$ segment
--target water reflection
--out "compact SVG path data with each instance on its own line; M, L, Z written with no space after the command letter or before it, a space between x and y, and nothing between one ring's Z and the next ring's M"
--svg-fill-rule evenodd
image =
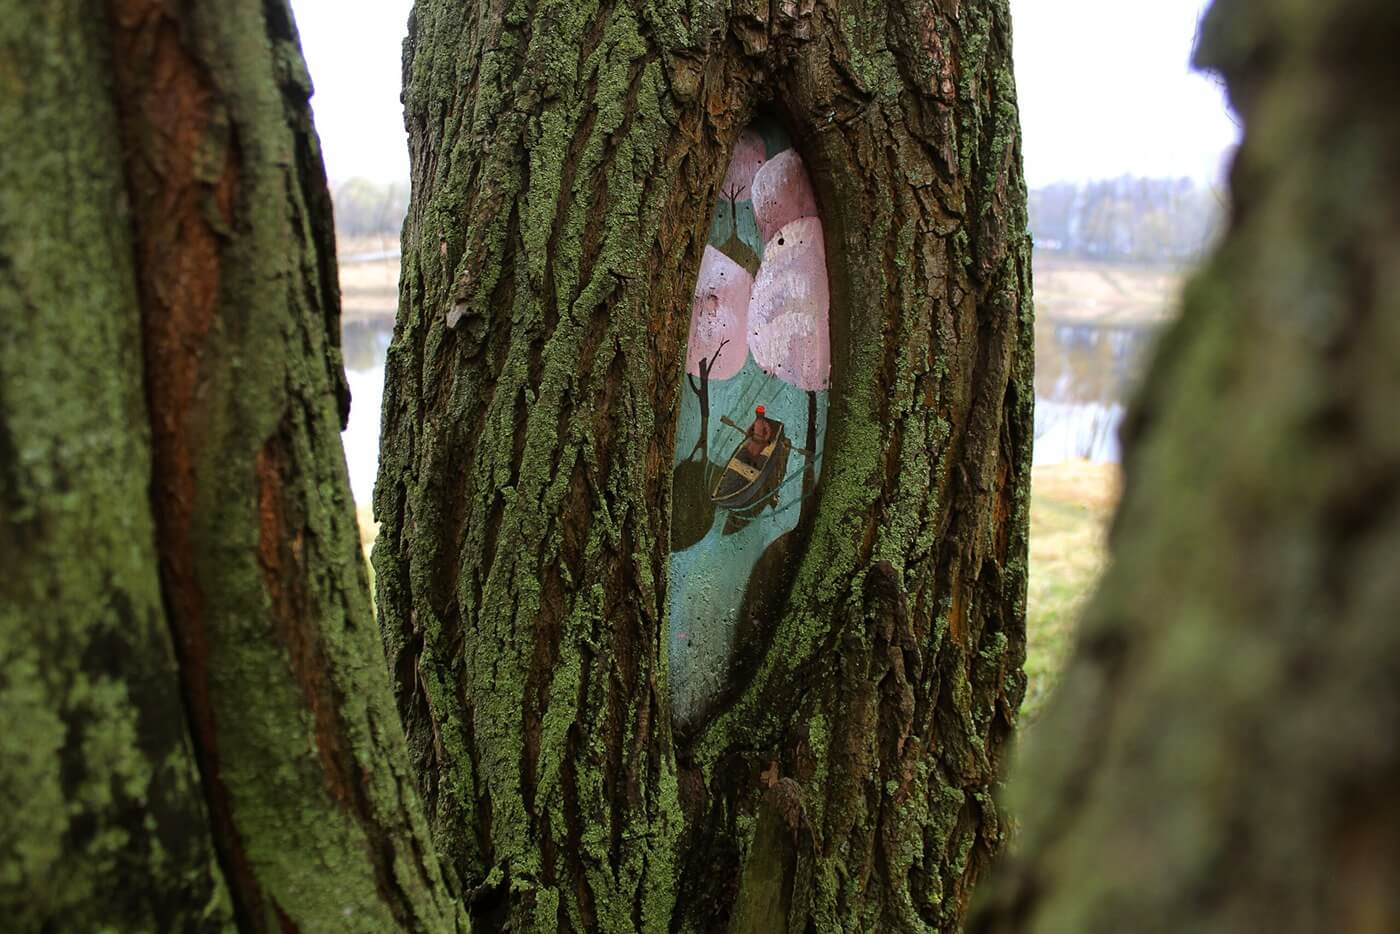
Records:
M1124 412L1124 404L1134 388L1157 330L1152 325L1109 325L1050 321L1039 322L1036 331L1036 397L1034 461L1038 464L1084 459L1099 462L1117 462L1120 458L1118 432Z
M1127 398L1132 392L1157 329L1149 325L1116 326L1041 321L1036 332L1037 370L1036 374L1035 463L1053 463L1079 458L1100 462L1115 462L1119 459L1118 432ZM343 438L355 501L362 506L370 504L377 465L385 358L392 331L392 319L352 320L344 324L342 339L348 379L352 393L351 416Z
M346 321L342 328L342 347L352 400L349 422L342 436L354 499L359 506L367 506L371 503L379 450L380 418L385 371L385 361L393 326L392 319Z

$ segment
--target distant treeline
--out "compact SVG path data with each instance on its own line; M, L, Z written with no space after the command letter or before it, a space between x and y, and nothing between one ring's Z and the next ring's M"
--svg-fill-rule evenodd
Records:
M372 236L390 236L397 239L408 208L409 186L405 183L382 184L362 178L354 178L333 186L332 191L336 231L339 238L350 238Z
M1031 191L1029 205L1031 229L1037 248L1094 258L1148 261L1180 261L1196 259L1206 250L1218 229L1223 211L1222 197L1215 189L1199 185L1189 179L1154 179L1125 176L1115 179L1081 183L1060 183Z
M1084 183L1059 183L1030 192L1030 226L1038 248L1095 258L1158 261L1180 261L1198 258L1210 242L1220 222L1222 204L1218 192L1187 179L1122 178ZM340 237L398 236L408 206L409 188L406 183L384 184L357 178L336 185L333 191L337 232Z

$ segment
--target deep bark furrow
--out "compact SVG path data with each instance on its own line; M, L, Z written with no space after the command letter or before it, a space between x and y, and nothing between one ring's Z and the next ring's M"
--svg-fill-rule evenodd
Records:
M181 662L180 669L219 850L241 922L249 925L265 913L264 897L232 817L232 804L222 774L210 687L209 637L192 538L193 510L196 505L194 462L200 442L189 425L194 397L202 380L201 367L218 310L221 238L202 216L209 202L218 209L217 224L228 227L238 193L239 175L235 148L225 147L223 164L212 173L217 182L197 174L196 163L211 129L213 92L206 72L183 47L179 20L157 0L124 0L112 4L119 102L129 147L140 155L129 160L132 188L146 196L133 206L147 220L147 229L137 231L137 269L142 297L147 406L152 415L154 472L162 481L153 485L153 503L162 549L162 582ZM148 134L162 141L157 152L146 152L140 141Z

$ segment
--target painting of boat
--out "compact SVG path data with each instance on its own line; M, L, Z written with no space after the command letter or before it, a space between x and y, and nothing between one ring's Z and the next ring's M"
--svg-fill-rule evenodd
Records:
M743 665L759 657L785 602L814 517L821 477L831 382L831 297L824 228L811 177L781 119L762 113L735 139L711 218L693 291L672 458L668 607L669 671L672 722L680 729L696 725L747 676Z
M745 438L736 446L723 472L715 483L711 497L716 507L731 510L743 510L759 504L771 495L784 479L790 442L786 436L784 423L773 419L766 419L772 430L771 436L758 453L750 453L752 435L745 431ZM741 431L738 425L724 417L724 423Z

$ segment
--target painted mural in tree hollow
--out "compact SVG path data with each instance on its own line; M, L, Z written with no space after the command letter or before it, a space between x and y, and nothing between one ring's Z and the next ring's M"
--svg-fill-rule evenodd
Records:
M829 284L822 226L810 178L786 131L776 121L761 117L738 137L715 210L694 294L674 464L670 588L669 675L674 719L685 725L706 713L754 660L787 592L797 560L796 537L806 525L820 473L830 385Z

